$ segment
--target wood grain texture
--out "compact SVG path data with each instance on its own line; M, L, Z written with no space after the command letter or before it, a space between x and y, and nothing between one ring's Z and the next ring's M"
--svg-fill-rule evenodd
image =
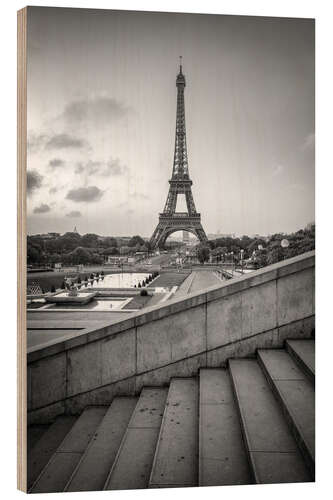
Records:
M27 358L26 335L26 171L27 149L27 7L18 11L17 20L17 204L17 269L18 273L17 292L17 409L17 488L23 491L27 492Z

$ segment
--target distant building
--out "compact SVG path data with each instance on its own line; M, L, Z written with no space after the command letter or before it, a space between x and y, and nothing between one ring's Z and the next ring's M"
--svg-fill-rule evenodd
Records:
M234 233L223 233L217 232L219 233L211 233L207 235L209 240L214 240L220 238L236 238L236 234Z
M51 232L44 234L39 234L35 236L38 236L43 239L51 239L56 238L60 236L60 233L55 232Z
M269 234L268 236L264 236L257 233L256 233L252 235L251 234L250 238L260 240L262 240L266 242L270 239L270 238Z
M126 256L116 256L108 255L107 258L106 263L112 265L120 266L123 264L128 262L128 257Z

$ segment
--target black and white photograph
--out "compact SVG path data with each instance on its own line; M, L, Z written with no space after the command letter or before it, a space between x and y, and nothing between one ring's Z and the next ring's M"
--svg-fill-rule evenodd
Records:
M22 145L19 154L23 173L19 185L26 215L22 224L23 341L23 394L26 467L22 473L21 488L29 493L43 493L315 482L315 19L304 18L43 7L28 7L18 12L19 54L18 74L26 109L20 116Z

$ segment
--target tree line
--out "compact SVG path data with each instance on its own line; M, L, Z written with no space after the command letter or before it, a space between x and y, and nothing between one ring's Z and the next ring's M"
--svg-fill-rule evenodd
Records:
M52 264L60 262L66 265L89 264L102 264L108 255L130 255L140 251L146 252L148 248L148 244L141 236L136 235L129 239L110 237L102 238L95 234L89 233L82 236L74 232L68 232L63 235L57 237L47 238L37 235L27 236L27 261L28 265L46 264Z
M138 235L129 238L109 237L102 238L95 234L89 233L82 236L73 232L68 232L63 235L46 239L39 235L27 236L27 257L28 265L53 264L59 262L66 265L89 264L102 265L107 255L132 255L138 252L147 252L151 250L148 242ZM267 238L243 236L234 238L230 237L223 237L211 240L206 244L198 244L194 250L199 261L203 263L211 258L215 262L232 261L237 264L242 260L251 260L256 267L261 267L315 249L315 225L311 224L296 232L288 234L282 233L276 233ZM290 246L286 247L281 246L281 240L287 239ZM174 247L182 247L183 243L174 242Z
M253 237L243 236L239 238L224 237L209 241L208 244L199 244L196 248L196 253L200 262L208 261L210 257L216 262L233 262L238 265L241 260L251 260L255 267L261 267L279 262L279 261L299 255L311 250L315 249L315 224L311 224L302 229L291 234L279 233L274 234L267 238ZM281 243L283 240L287 240L288 246L284 247Z

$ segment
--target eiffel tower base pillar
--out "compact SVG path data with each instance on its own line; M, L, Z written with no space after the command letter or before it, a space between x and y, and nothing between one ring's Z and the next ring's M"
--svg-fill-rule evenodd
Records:
M200 217L193 217L189 216L180 218L178 219L176 215L167 218L161 214L159 222L151 238L150 243L151 248L164 248L167 238L173 233L177 231L187 231L193 234L198 238L201 243L207 243L208 241L207 237L203 228L200 221Z

